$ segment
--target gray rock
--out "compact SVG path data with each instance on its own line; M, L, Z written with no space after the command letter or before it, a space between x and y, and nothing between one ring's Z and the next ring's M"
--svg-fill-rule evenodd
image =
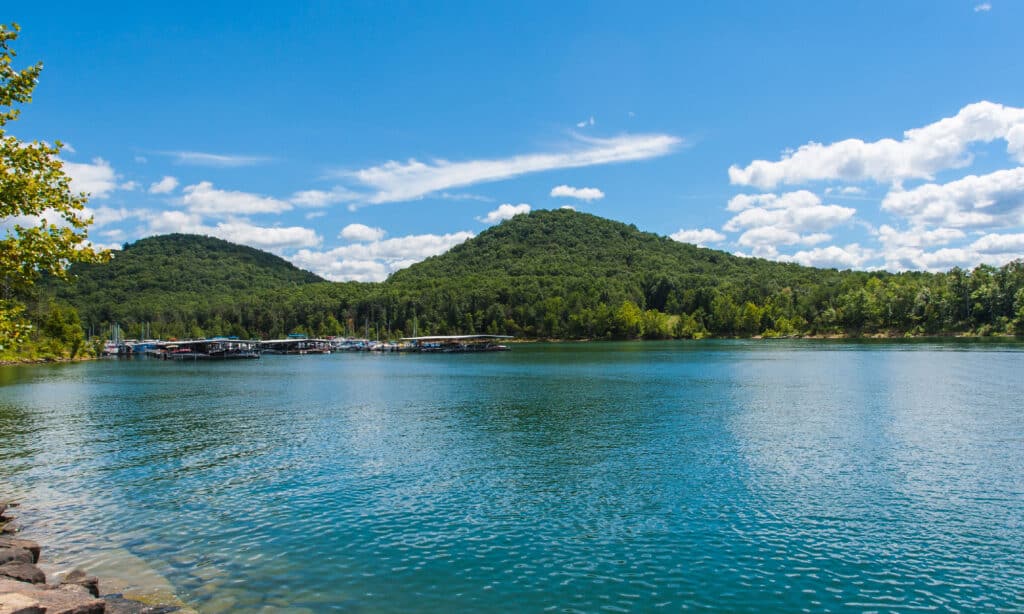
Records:
M42 587L4 577L0 577L0 594L9 593L21 593L23 592L47 587Z
M40 608L47 614L104 614L105 604L102 600L93 598L84 587L79 586L55 587L42 584L36 585L0 577L0 603L7 599L9 594L17 594L39 604Z
M6 598L5 592L16 593L22 597L37 603L45 614L105 614L105 604L103 600L95 599L87 593L57 588L33 585L26 585L31 588L14 591L7 591L0 585L0 595ZM76 585L75 589L82 589ZM1 580L0 584L5 584Z
M12 535L18 532L20 529L19 525L13 520L9 520L0 527L0 534Z
M5 577L24 582L28 582L34 584L43 584L46 580L44 572L31 563L18 561L13 561L0 565L0 575Z
M17 548L0 548L0 565L12 562L34 563L34 559L33 554L28 550Z
M67 574L61 581L61 585L77 585L86 588L92 597L99 597L99 581L97 577L88 575L84 570L76 569Z
M32 563L38 563L41 550L40 546L37 542L30 540L17 538L6 536L0 536L0 549L9 548L19 548L29 551L33 556Z
M38 601L24 595L17 593L7 593L5 594L0 594L0 614L45 614L45 610L40 605Z

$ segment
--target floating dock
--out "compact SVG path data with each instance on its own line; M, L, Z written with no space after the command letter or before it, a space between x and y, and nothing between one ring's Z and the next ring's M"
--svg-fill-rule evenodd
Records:
M488 352L501 351L509 351L509 347L499 342L514 338L508 335L442 335L436 336L407 337L400 340L409 347L407 351L415 352L436 353Z
M294 355L315 354L330 354L332 350L332 342L327 339L315 339L290 337L286 339L267 340L259 342L261 352L265 354L290 354Z
M258 359L260 355L260 341L255 341L221 338L180 341L167 341L157 342L149 354L163 359L180 361L252 359Z

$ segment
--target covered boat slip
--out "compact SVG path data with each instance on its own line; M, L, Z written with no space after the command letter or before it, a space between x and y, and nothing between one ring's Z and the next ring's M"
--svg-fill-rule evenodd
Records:
M294 338L261 341L258 343L263 354L330 354L332 349L332 340L324 339Z
M514 338L508 335L442 335L440 336L423 336L402 338L401 342L408 345L409 351L420 352L454 353L461 352L478 352L507 351L511 348L498 342Z
M259 341L216 338L184 341L168 341L156 343L153 353L160 358L171 360L220 360L243 359L258 359L260 356Z

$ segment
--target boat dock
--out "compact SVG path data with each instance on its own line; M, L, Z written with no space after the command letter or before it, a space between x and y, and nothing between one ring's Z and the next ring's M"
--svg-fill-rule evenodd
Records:
M409 337L401 339L401 343L409 345L408 351L430 353L452 353L507 351L511 349L506 345L500 343L500 341L514 338L508 335L478 335L450 335Z
M258 359L260 355L260 341L255 341L224 338L181 341L165 341L157 342L154 348L146 354L169 360L221 360L244 359Z
M331 340L325 339L311 339L303 337L290 337L286 339L267 340L259 342L261 352L265 354L290 354L294 355L315 354L330 354L332 350L332 344Z

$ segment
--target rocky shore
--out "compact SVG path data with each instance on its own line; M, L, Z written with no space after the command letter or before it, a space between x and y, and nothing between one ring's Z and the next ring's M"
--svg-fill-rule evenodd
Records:
M45 573L38 567L42 549L39 544L33 541L16 537L19 527L7 511L18 504L0 502L0 614L165 614L180 610L178 606L152 605L124 598L121 594L101 594L99 579L78 568L66 574L57 581L48 583Z

